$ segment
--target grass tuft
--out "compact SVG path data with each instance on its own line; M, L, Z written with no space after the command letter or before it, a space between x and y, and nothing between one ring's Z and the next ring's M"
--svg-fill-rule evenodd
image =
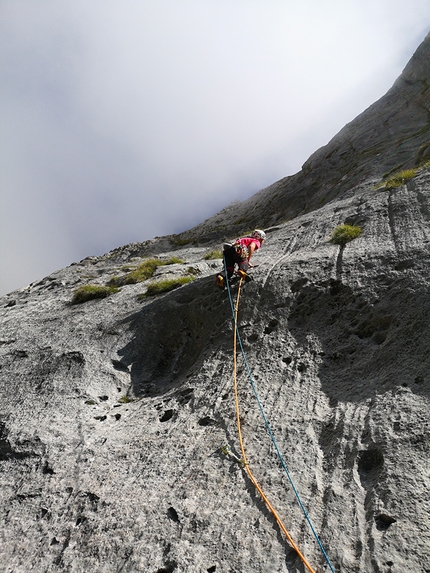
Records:
M329 240L331 242L334 244L344 245L349 242L355 239L361 235L362 231L361 227L344 224L339 226L334 229Z
M133 398L128 397L130 396L124 395L122 397L118 399L118 402L122 404L126 404L134 402L136 400Z
M223 254L221 250L214 250L207 252L204 256L204 260L208 260L221 259L223 258Z
M106 298L106 297L119 291L119 289L113 286L91 285L92 284L82 286L75 290L73 296L71 303L74 304L80 304L89 301L89 300Z
M172 264L183 264L184 260L174 257L173 257L165 261L155 258L144 261L134 269L124 276L120 277L115 276L111 278L108 284L112 286L120 286L142 282L152 277L157 267Z
M173 290L177 288L194 280L194 277L183 277L172 279L167 279L152 283L148 287L147 292L143 294L138 298L142 299L159 294Z
M411 169L403 170L393 174L387 178L384 185L386 189L390 189L398 187L404 185L408 181L416 176L418 171L415 167Z
M190 266L187 270L188 274L193 275L197 275L201 274L201 271L197 268Z
M165 261L162 263L166 265L175 264L184 264L185 262L184 260L177 257L172 257L166 261Z

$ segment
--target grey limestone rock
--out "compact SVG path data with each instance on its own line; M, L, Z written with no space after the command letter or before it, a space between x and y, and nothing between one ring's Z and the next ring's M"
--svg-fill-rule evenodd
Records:
M227 444L239 458L233 387L233 324L229 297L215 287L214 276L222 267L222 260L206 260L204 254L222 244L210 221L189 232L189 239L173 236L121 247L101 257L90 257L0 299L0 570L9 573L39 572L250 573L297 573L305 570L238 462L220 449ZM255 254L254 280L244 286L239 307L238 325L250 372L285 463L336 572L351 573L430 572L430 419L430 297L430 168L424 168L400 187L375 189L383 170L401 160L406 165L422 147L427 92L429 35L386 99L393 112L384 119L391 128L377 136L373 126L386 108L378 102L308 160L301 173L257 194L243 207L253 223L264 208L266 220L272 224L264 248ZM238 356L238 382L243 436L249 464L291 535L316 572L329 571L274 450L251 387L246 366ZM175 264L158 267L152 279L124 286L110 297L71 305L75 288L90 283L104 285L150 256L182 259ZM151 281L192 275L194 281L169 292L141 299ZM346 223L361 226L361 236L342 247L328 241L335 226ZM228 227L232 215L228 209L216 217ZM291 200L292 217L282 223ZM379 149L371 157L359 149Z

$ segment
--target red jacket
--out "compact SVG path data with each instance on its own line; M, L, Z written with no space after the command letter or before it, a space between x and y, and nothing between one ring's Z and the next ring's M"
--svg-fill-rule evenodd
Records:
M255 244L255 250L257 250L260 248L261 244L259 240L255 238L251 237L245 237L238 239L234 242L242 244L248 247L253 243Z

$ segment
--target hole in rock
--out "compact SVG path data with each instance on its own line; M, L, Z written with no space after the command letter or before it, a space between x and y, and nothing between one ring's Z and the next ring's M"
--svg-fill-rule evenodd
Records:
M206 426L215 425L216 423L216 421L207 416L207 417L202 418L198 421L198 425L205 427Z
M277 319L272 319L268 324L265 329L264 332L265 334L269 334L278 326L279 322Z
M120 361L112 359L111 361L114 368L119 371L129 373L129 369L127 365Z
M100 499L98 495L91 492L85 492L81 495L88 497L86 498L93 503L97 504L98 503Z
M379 345L380 344L381 344L386 340L387 336L387 332L383 331L382 332L380 331L381 332L376 332L373 338L374 342Z
M86 521L88 519L84 516L80 516L76 521L76 524L74 525L78 526Z
M28 355L27 351L23 350L16 350L14 353L16 357L23 358L28 357Z
M357 467L362 487L367 488L372 487L377 483L384 464L384 458L382 453L377 447L372 447L365 451L359 452L358 456Z
M216 569L216 568L215 564L214 566L209 567L207 570L208 573L215 573Z
M160 422L164 422L169 420L173 417L174 411L173 409L168 409L170 410L166 410L162 416L159 419Z
M375 448L371 448L367 450L360 452L358 456L358 468L361 473L369 473L373 471L381 469L383 465L384 461L383 454L379 449Z
M193 392L194 392L194 388L188 388L186 389L182 391L181 390L181 395L184 396L185 396Z
M116 421L119 421L121 417L121 414L116 413L114 417L115 417Z
M185 404L189 402L192 398L193 396L194 388L189 388L187 389L182 391L180 394L179 400L180 404Z
M51 541L50 544L51 546L54 545L61 543L54 537Z
M385 514L380 514L375 517L375 521L377 529L380 531L386 531L394 522L395 524L397 520L394 518Z
M49 466L47 462L45 462L42 468L42 471L44 475L52 475L55 473L53 469Z
M394 564L393 561L388 561L387 560L386 565L390 567Z
M93 418L100 421L103 421L107 419L107 416L103 415L105 416L97 416Z
M300 561L300 559L295 549L291 547L287 549L285 560L288 568L289 567L294 568L296 571L296 567Z
M178 523L180 522L177 511L172 507L169 507L167 511L167 516L173 521Z
M110 398L108 396L104 395L103 396L99 396L99 400L102 401L106 401Z

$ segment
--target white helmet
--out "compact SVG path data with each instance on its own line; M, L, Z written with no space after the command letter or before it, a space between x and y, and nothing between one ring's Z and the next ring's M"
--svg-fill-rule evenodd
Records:
M259 229L255 230L254 230L252 234L252 237L260 240L264 240L266 239L266 235L264 231L262 230L257 230Z

